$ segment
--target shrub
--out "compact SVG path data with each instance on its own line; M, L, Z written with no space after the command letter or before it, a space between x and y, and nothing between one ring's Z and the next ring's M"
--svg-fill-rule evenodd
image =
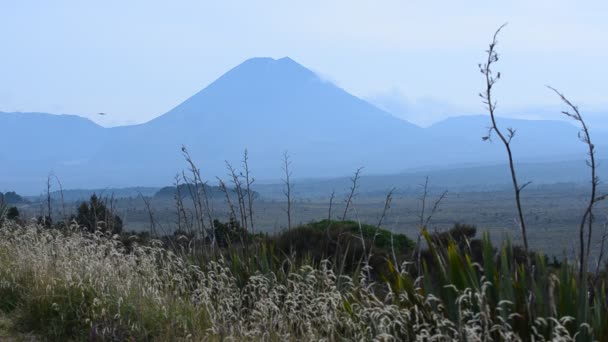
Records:
M82 227L92 233L98 230L114 234L118 234L122 231L123 225L122 220L119 216L114 214L106 205L103 201L98 198L94 193L90 198L89 202L82 202L78 209L77 214L73 219Z
M308 259L317 266L321 261L328 259L346 273L351 274L360 268L371 252L369 262L373 274L379 279L382 274L387 272L387 265L386 260L391 260L393 251L400 260L405 260L414 248L415 243L404 234L393 234L389 231L370 225L362 224L352 221L344 221L322 220L284 231L276 236L270 238L280 252L284 255L295 255L298 260Z
M6 217L7 219L11 220L15 220L19 218L20 217L20 213L17 207L11 207L7 210Z

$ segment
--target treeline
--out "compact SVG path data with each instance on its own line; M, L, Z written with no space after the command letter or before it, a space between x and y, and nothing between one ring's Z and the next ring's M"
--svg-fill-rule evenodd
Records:
M24 198L13 191L11 191L4 193L0 192L0 204L11 205L26 203L27 202Z

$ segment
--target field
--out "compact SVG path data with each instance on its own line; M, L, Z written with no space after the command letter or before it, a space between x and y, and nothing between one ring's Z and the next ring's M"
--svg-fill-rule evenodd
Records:
M546 184L526 189L522 197L527 220L529 227L530 246L558 258L575 259L577 230L588 194L588 187L583 184ZM481 231L487 231L495 241L502 241L506 235L515 243L520 243L521 234L515 220L516 214L512 191L503 186L503 189L469 192L464 191L448 192L435 211L428 227L430 231L441 231L451 228L455 222L474 225ZM422 187L418 186L408 191L396 191L383 223L384 227L396 233L403 233L411 237L418 236L420 222ZM267 186L261 189L262 197L255 200L253 207L256 230L272 234L284 230L287 225L285 197L275 189L281 186ZM324 190L328 194L325 198L318 196L320 189L313 193L299 192L294 200L293 209L294 223L302 224L328 217L331 186ZM114 210L124 221L126 231L148 231L150 227L150 214L141 197L114 198ZM364 183L353 205L356 210L348 210L347 219L360 219L362 223L377 224L384 208L385 194L378 192L372 193L366 192ZM151 210L155 223L168 233L174 232L176 224L175 199L149 197ZM597 229L593 241L593 254L594 258L604 232L603 225L608 219L608 203L600 202L597 207ZM341 218L348 189L344 188L342 193L336 193L332 206L332 219ZM219 220L228 220L228 209L225 201L221 198L212 201L214 212ZM36 216L45 202L27 204L20 207L30 218ZM428 193L426 215L443 190L436 188ZM81 201L65 203L68 214L74 213ZM53 201L55 217L61 217L62 205L58 199ZM192 203L185 199L185 205L192 210ZM112 194L107 192L100 195L110 198Z

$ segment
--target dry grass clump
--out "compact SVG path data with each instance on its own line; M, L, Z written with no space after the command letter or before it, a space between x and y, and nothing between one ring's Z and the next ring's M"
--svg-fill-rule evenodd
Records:
M33 225L22 228L15 225L6 225L0 231L0 307L5 311L12 311L23 329L35 330L50 338L59 340L68 337L79 339L86 337L103 340L146 339L153 336L178 335L188 332L186 321L199 320L198 312L190 312L184 322L184 313L178 310L183 307L182 303L190 291L188 287L191 283L187 267L181 259L159 247L136 246L131 254L126 254L118 240L110 236L74 231L49 230Z
M0 228L0 310L11 316L22 330L33 331L50 340L256 340L375 340L384 341L407 340L516 341L528 339L574 341L577 335L598 339L607 337L595 328L606 316L600 312L605 306L588 307L586 320L563 314L569 307L572 293L563 292L565 287L574 292L568 279L576 280L576 276L537 272L549 277L546 296L537 295L535 304L522 299L518 289L525 281L518 272L518 265L509 262L506 248L501 251L502 265L496 266L492 257L483 267L471 263L466 253L449 244L445 251L432 251L438 268L416 279L407 273L408 263L398 268L387 260L391 274L383 283L370 282L365 265L354 277L336 274L328 260L315 267L307 265L296 268L282 267L272 270L255 270L243 283L235 273L239 270L219 257L196 266L157 244L146 246L134 244L128 253L116 237L73 230L51 230L32 225L22 227L9 223ZM486 254L493 250L488 241L484 240ZM603 292L595 295L604 301Z

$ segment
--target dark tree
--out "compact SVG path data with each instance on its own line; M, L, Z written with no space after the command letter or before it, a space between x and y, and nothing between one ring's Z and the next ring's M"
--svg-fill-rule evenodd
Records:
M18 219L20 215L19 211L16 207L12 207L8 209L6 216L6 218L10 220L14 220Z
M52 218L48 215L44 215L46 216L38 216L37 219L37 224L46 228L53 228L53 223Z
M3 194L0 191L0 203L11 204L17 204L25 202L23 198L15 192L7 192Z
M90 232L94 232L97 230L114 234L120 234L122 231L123 223L120 217L116 215L107 207L105 202L101 200L94 194L93 194L88 202L82 202L79 207L75 220L82 228L86 229Z
M220 247L225 247L231 244L238 244L248 242L252 236L245 228L241 227L240 223L232 216L227 223L223 223L216 219L214 222L216 242Z

